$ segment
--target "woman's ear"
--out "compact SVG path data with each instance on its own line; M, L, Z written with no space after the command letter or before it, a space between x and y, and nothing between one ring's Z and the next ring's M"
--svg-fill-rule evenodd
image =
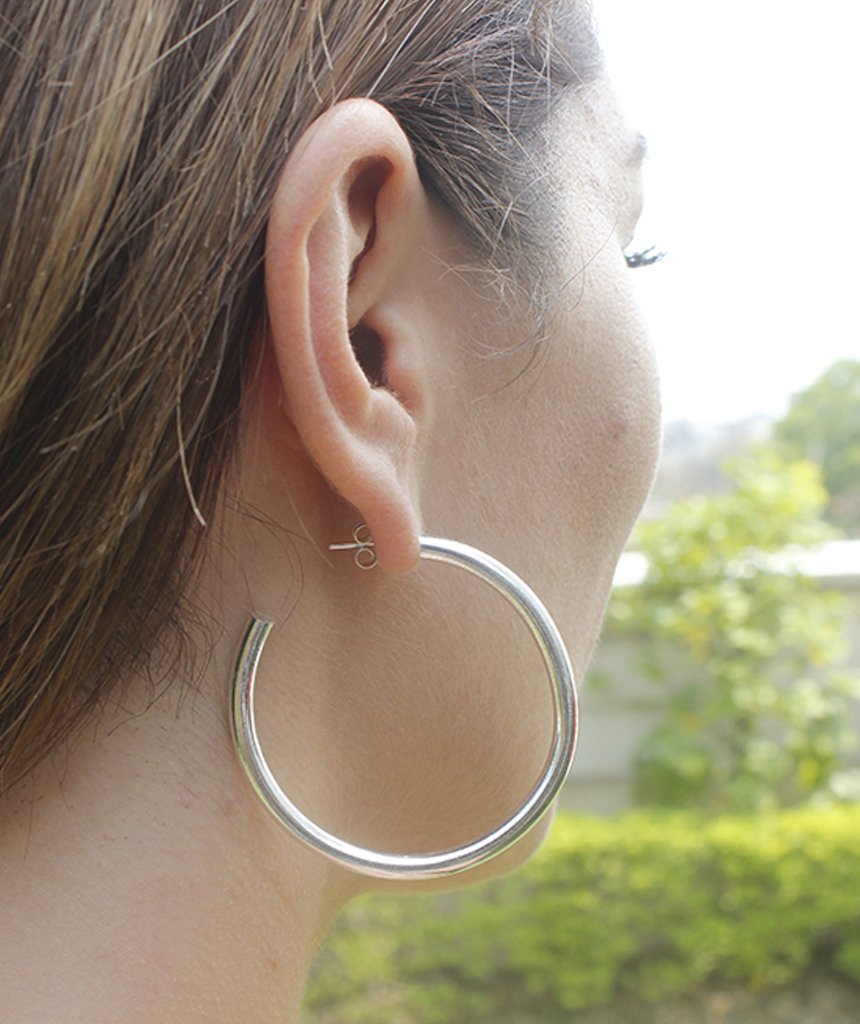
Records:
M338 103L310 126L288 157L274 196L267 235L265 269L269 338L286 411L311 460L332 487L367 522L381 566L401 570L417 561L420 518L415 494L414 465L424 398L420 353L420 325L399 314L398 290L403 287L411 256L426 227L427 205L410 146L394 116L373 101L358 99Z

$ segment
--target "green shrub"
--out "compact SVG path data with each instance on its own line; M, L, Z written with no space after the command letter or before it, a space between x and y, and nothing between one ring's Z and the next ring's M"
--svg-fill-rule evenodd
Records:
M473 1024L570 1021L572 1012L622 999L652 1003L714 984L781 986L818 973L834 973L860 984L860 808L845 806L711 820L684 814L638 813L607 821L560 816L543 851L522 871L509 878L460 893L422 897L366 897L347 908L321 956L307 998L307 1021L346 1024Z
M659 519L639 524L634 544L648 559L647 577L639 586L616 590L609 608L608 631L638 637L642 651L639 668L654 685L653 707L662 718L639 746L633 776L640 803L740 813L794 804L828 793L845 752L855 744L850 715L860 692L860 679L845 667L846 645L844 606L838 593L824 590L800 571L800 549L826 539L829 529L821 518L827 496L811 463L783 463L771 453L760 452L727 468L733 489L726 494L698 495L676 503Z

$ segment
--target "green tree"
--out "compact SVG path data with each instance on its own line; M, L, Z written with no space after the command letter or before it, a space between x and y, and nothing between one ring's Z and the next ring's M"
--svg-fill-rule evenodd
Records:
M858 683L839 666L844 654L844 625L839 594L824 591L799 571L800 549L825 539L832 530L820 519L827 497L816 467L806 462L785 463L765 451L728 467L734 488L727 494L694 497L677 503L660 519L640 526L635 545L648 557L649 569L644 584L617 593L610 609L610 628L638 634L646 648L642 668L659 689L664 718L639 748L635 777L640 800L670 805L700 805L716 810L746 810L796 802L825 790L851 737L849 707Z
M806 459L821 466L824 484L830 496L827 519L853 534L860 534L860 361L846 359L835 363L811 386L794 396L788 412L775 428L775 440L779 453L789 459Z

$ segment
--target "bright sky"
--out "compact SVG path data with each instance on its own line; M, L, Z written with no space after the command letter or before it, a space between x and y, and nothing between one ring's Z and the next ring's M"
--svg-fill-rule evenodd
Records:
M646 210L636 247L656 243L670 252L663 265L635 272L661 364L666 420L689 419L718 424L757 414L781 415L791 393L806 386L837 358L860 358L860 3L847 0L722 0L718 3L683 0L595 0L613 79L636 125L649 137L651 155L646 170Z

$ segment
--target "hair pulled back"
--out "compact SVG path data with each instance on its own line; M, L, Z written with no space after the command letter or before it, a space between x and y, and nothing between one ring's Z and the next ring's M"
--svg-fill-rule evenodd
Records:
M285 154L313 119L340 98L371 96L395 113L413 145L424 184L455 214L480 256L507 259L535 242L516 159L533 126L543 124L556 81L592 76L600 62L587 14L571 15L562 47L548 0L80 0L0 0L0 532L0 790L53 748L106 698L107 688L125 673L142 669L169 625L179 625L182 589L232 450L249 342L263 310L261 262L267 210Z

